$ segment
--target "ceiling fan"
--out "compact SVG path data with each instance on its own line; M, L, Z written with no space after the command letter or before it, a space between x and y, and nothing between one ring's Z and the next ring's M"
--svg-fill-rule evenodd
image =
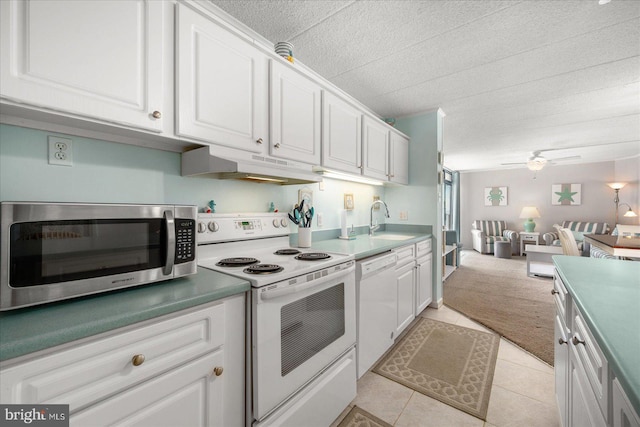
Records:
M528 169L534 171L538 171L544 168L547 163L551 163L557 161L570 160L579 159L582 157L578 155L557 158L549 159L542 156L541 153L547 151L553 151L553 148L548 150L539 150L531 152L531 157L525 162L521 162L503 163L500 165L526 165Z

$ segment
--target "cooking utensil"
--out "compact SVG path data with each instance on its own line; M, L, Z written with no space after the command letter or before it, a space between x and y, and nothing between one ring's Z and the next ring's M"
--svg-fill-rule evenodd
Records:
M299 221L290 213L288 213L288 216L291 221L297 225L299 224Z

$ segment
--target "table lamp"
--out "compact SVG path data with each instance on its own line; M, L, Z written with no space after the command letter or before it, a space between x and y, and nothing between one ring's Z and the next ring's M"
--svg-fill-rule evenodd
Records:
M540 215L536 207L527 206L522 209L520 216L521 219L527 219L523 224L525 232L533 232L536 225L532 218L540 218Z

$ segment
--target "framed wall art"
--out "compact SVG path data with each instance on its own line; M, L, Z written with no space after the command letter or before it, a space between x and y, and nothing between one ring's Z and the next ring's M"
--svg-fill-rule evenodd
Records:
M485 206L508 206L507 187L505 186L503 187L484 187L484 202Z
M551 205L581 205L581 184L553 184L551 192Z

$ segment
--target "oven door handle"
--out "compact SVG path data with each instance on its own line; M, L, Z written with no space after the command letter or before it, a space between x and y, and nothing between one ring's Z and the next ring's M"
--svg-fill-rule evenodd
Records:
M270 300L284 296L300 292L327 282L326 278L336 279L334 278L345 276L349 274L355 270L355 265L339 272L339 275L331 276L332 275L327 276L297 285L288 286L280 289L267 290L261 293L260 298L263 300Z
M176 239L175 234L175 222L172 210L164 210L164 219L166 230L166 247L167 247L165 263L164 262L163 273L165 275L171 275L173 269L175 256Z

